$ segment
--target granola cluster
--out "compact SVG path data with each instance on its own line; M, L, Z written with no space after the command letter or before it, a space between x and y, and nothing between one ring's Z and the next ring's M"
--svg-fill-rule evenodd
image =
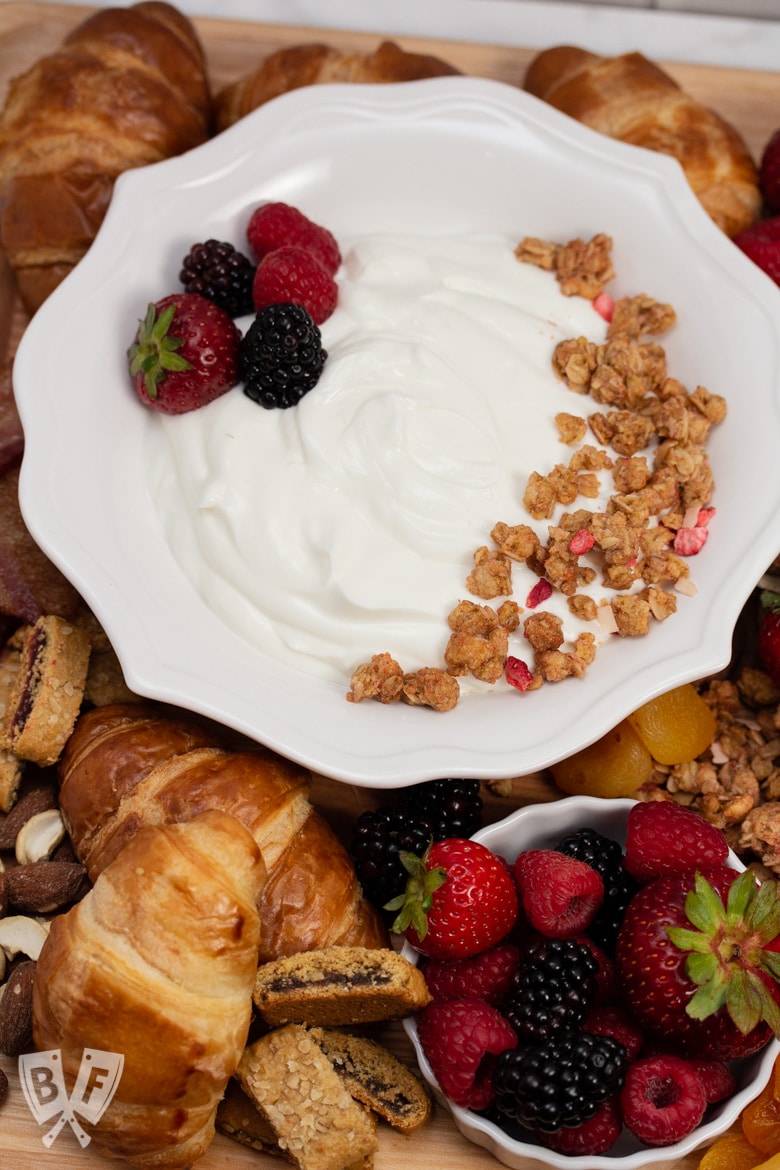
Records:
M602 344L580 336L558 342L552 356L552 372L578 397L596 405L595 411L557 413L554 422L559 440L571 453L548 470L529 473L521 502L532 523L496 521L488 542L476 549L465 585L470 596L497 607L462 599L447 618L451 632L444 653L444 669L426 668L424 681L414 682L389 655L378 655L355 671L347 698L356 703L369 696L387 702L399 698L448 711L457 701L457 689L449 690L441 678L467 675L491 684L506 676L510 634L520 630L531 653L531 667L516 657L533 681L522 690L582 675L595 658L597 638L585 630L567 647L560 618L542 609L521 620L523 608L535 611L555 593L565 598L569 612L582 623L595 623L600 633L639 638L677 610L677 593L695 595L687 560L703 547L714 508L709 506L715 484L705 444L711 428L726 417L726 400L699 385L690 391L668 372L666 352L656 339L677 321L673 307L642 294L609 302L607 336ZM564 295L601 299L613 275L610 237L600 233L589 241L575 240L563 245L528 237L514 249L517 259L554 273ZM513 566L522 562L538 580L521 607L514 599ZM595 582L607 593L598 603L586 591ZM586 506L606 496L606 504Z

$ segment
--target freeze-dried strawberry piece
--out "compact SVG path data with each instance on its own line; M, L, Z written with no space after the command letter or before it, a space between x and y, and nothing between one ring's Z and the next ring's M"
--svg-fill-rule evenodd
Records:
M593 299L592 304L597 313L608 323L612 321L614 310L614 299L608 292L601 292Z
M592 921L604 898L604 885L600 874L588 864L550 849L531 849L520 853L515 862L515 875L524 912L531 925L547 937L569 938L584 932Z
M526 663L522 660L514 656L509 655L506 661L505 670L505 675L507 682L518 690L523 691L527 690L534 680L533 675Z
M530 591L526 599L526 608L535 608L540 604L547 600L552 594L552 585L544 578L540 578Z
M581 555L591 550L595 543L595 539L592 533L585 529L580 529L572 536L568 546L570 552L575 555Z
M674 552L681 556L690 556L698 554L706 543L708 536L708 528L701 526L678 529L673 544Z

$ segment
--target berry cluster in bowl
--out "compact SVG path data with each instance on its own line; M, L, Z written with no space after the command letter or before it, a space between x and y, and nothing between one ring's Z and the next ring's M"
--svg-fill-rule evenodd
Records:
M231 242L213 239L193 244L181 264L179 276L181 288L148 305L127 354L130 375L141 403L166 414L182 414L203 407L241 383L246 396L266 409L293 407L318 381L328 353L322 347L319 327L333 312L338 300L337 272L341 264L341 252L333 234L294 207L282 202L268 202L253 209L245 233L245 251L238 250ZM234 318L253 317L242 333Z
M577 797L522 809L475 834L474 886L466 899L467 878L462 857L456 882L444 881L430 893L422 939L418 927L396 920L406 937L403 951L423 967L434 1000L418 1017L405 1022L424 1076L463 1133L511 1167L638 1167L651 1162L675 1160L725 1131L768 1081L777 1054L780 906L774 881L758 881L728 849L723 835L694 813L668 801L641 802ZM455 895L469 903L465 931L454 931ZM447 868L446 849L433 845L434 866ZM490 876L480 894L478 867ZM472 923L488 924L479 935Z

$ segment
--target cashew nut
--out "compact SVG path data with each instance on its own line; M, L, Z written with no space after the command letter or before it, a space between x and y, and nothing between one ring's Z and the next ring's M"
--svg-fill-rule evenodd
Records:
M24 864L48 859L65 837L65 825L59 809L53 808L34 814L22 827L16 837L15 844L16 859L20 864Z
M11 915L0 920L0 945L3 955L3 966L6 959L12 959L18 954L24 954L27 958L37 961L49 931L49 923L24 915Z

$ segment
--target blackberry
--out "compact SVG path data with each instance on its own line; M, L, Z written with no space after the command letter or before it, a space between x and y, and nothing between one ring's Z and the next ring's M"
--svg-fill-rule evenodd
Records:
M602 835L593 829L586 827L567 835L553 848L557 851L584 862L599 873L604 883L604 897L601 905L587 931L588 935L609 954L613 954L618 933L629 902L639 887L623 866L623 851L619 843Z
M232 317L242 316L253 312L252 288L256 266L245 256L236 250L231 243L210 239L203 243L196 243L183 260L179 278L187 292L198 294L214 302Z
M460 779L438 779L424 782L406 789L393 806L385 806L364 812L355 823L350 853L365 894L375 905L382 907L393 898L404 892L409 874L400 860L400 851L407 851L421 857L432 841L453 837L469 837L481 826L482 804L479 781Z
M315 386L320 376L327 355L321 344L321 332L304 307L290 303L278 303L260 310L241 341L239 349L239 374L244 383L244 393L251 399L267 409L292 407Z
M507 998L501 1009L503 1014L516 1032L520 1045L544 1043L559 1033L577 1028L582 1022L597 990L598 962L587 944L571 939L543 939L526 954L515 976Z
M429 827L433 840L442 840L448 837L470 837L481 827L483 804L480 793L480 781L458 778L443 778L421 783L406 789L399 804L409 817L417 821L424 821Z
M612 1037L595 1035L579 1031L569 1031L553 1038L543 1045L506 1051L499 1056L494 1076L495 1105L499 1118L508 1118L535 1131L551 1133L563 1128L579 1126L594 1116L603 1102L621 1089L627 1066L626 1048Z
M431 842L430 830L425 822L410 821L401 809L382 806L376 809L363 812L356 821L349 851L365 896L379 908L383 908L388 901L404 892L409 875L400 858L401 851L407 851L421 857Z

